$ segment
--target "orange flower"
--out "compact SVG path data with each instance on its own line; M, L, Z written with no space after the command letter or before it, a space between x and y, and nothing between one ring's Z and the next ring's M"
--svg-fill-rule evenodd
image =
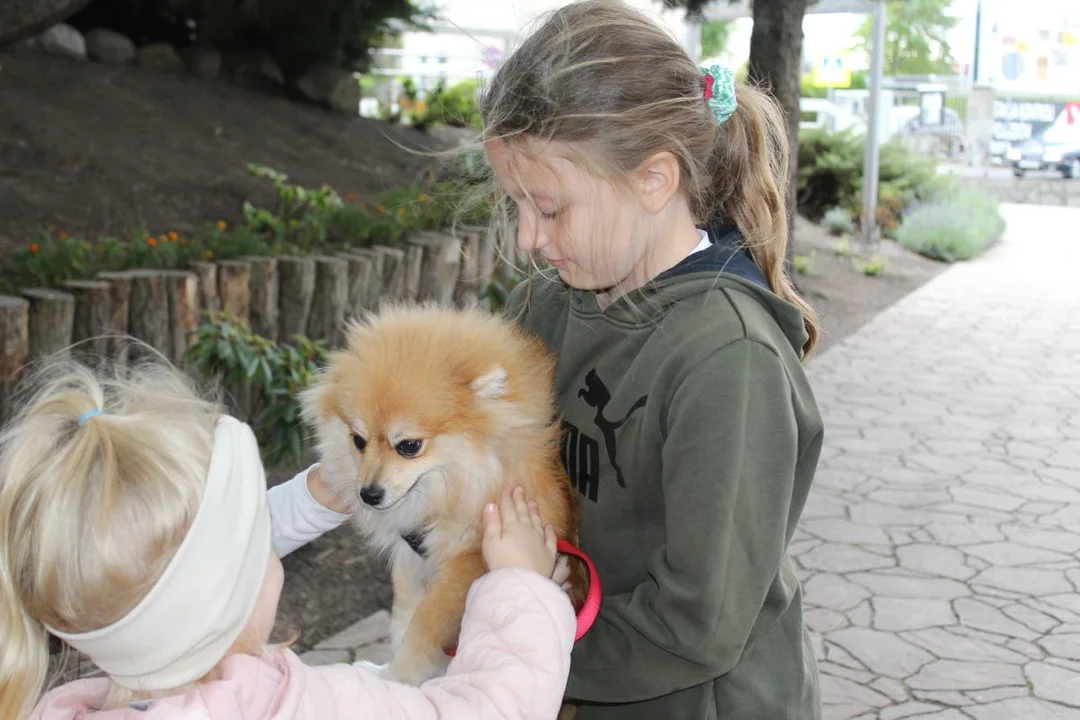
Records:
M420 202L426 202L430 199L426 194L422 193L418 195L417 200Z
M58 234L58 238L61 240L65 240L68 238L68 234L64 231L60 231Z
M358 197L356 193L349 193L346 195L346 199L350 202L356 202L358 198Z
M223 220L219 220L217 224L219 231L225 231L228 227L227 223Z
M213 252L211 251L206 251L203 257L207 260L211 260L213 257Z
M156 247L157 245L157 239L154 237L150 237L147 241L148 246L152 247Z
M36 243L32 243L29 245L29 249L32 254L35 254L39 252L40 248L38 244Z
M385 212L385 208L380 204L375 205L375 212L379 214L381 214Z
M167 232L167 236L170 242L177 242L179 237L177 233L173 231Z
M400 207L397 212L398 217L403 217L405 216L407 211L405 207Z

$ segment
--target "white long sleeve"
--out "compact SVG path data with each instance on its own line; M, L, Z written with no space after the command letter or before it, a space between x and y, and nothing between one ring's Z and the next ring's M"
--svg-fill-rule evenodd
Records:
M350 516L325 507L314 498L308 489L307 480L308 473L317 465L313 465L290 480L270 489L267 496L271 520L273 550L278 557L282 558L311 541L343 524Z

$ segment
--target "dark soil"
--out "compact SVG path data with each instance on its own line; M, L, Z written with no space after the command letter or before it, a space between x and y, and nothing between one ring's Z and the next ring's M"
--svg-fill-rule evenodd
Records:
M267 183L247 175L246 163L261 163L287 172L293 180L312 187L328 183L341 193L368 196L384 188L414 181L426 171L430 159L401 150L394 142L413 148L436 146L431 137L409 129L344 116L215 82L159 74L131 67L107 67L25 52L0 53L0 246L23 242L39 227L53 225L70 233L105 233L141 221L153 232L188 231L204 220L236 217L245 199L264 205L274 201ZM301 635L295 647L303 651L374 611L389 606L392 591L382 561L369 555L352 528L346 525L285 557L286 581L280 606L279 639L295 628ZM837 257L828 250L835 238L800 218L796 230L797 253L815 256L813 274L798 277L800 288L821 314L824 331L822 350L834 345L880 311L943 270L944 266L913 255L887 241L878 252L890 258L883 277L864 277L847 258ZM296 467L271 472L271 484L290 478Z
M436 146L429 136L412 129L340 114L239 88L223 81L208 82L185 75L167 75L132 66L110 67L27 51L0 52L0 248L25 241L40 227L51 225L70 234L114 232L141 222L154 234L170 231L189 232L206 220L238 218L244 200L272 208L274 199L269 181L249 176L246 165L257 162L286 172L291 180L312 188L328 183L343 196L352 193L364 198L391 186L411 183L422 177L432 158L407 151Z

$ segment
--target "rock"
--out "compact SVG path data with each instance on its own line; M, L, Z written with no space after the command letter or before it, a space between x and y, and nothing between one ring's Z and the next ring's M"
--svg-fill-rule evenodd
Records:
M295 81L295 89L305 98L344 113L358 115L361 96L361 90L354 73L343 69L324 65L314 66Z
M48 29L37 38L36 45L46 52L53 54L62 55L82 60L87 58L87 47L86 40L79 31L69 25L61 23Z
M139 66L162 72L173 73L180 73L184 71L184 63L181 57L169 43L152 43L139 48L136 54L135 63Z
M251 54L234 56L228 59L228 73L230 80L239 86L258 91L277 93L281 91L285 83L284 75L273 58L267 53L261 52Z
M98 62L109 65L122 65L131 63L135 59L136 51L134 43L129 39L121 34L105 28L101 28L90 31L86 36L86 43L89 58Z
M203 45L193 45L185 48L180 53L188 73L197 77L208 80L215 79L220 75L222 64L222 55L215 47Z

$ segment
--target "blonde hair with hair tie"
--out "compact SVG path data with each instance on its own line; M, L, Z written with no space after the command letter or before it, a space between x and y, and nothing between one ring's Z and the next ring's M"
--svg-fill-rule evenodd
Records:
M163 363L139 365L122 374L101 377L73 360L51 360L26 382L21 406L0 435L0 720L25 718L39 698L46 681L49 659L46 626L68 633L86 633L107 627L129 614L155 585L180 546L199 509L213 450L215 425L224 410L218 403L203 397L179 371ZM132 698L132 692L116 689L110 702L121 703Z

